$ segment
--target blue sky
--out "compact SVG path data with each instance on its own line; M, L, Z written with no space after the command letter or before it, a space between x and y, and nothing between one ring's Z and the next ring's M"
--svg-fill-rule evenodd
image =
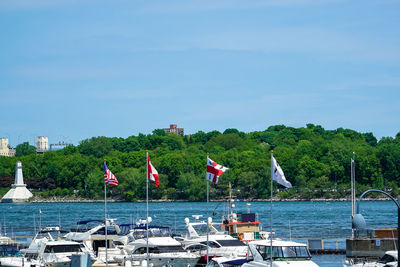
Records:
M33 144L36 136L48 136L50 144L64 141L75 144L84 139L95 136L126 137L140 133L147 134L176 122L187 133L235 128L247 132L266 129L271 125L282 124L295 127L303 127L308 123L318 124L327 129L348 128L361 132L371 132L379 139L385 136L395 136L400 130L400 2L392 0L360 1L328 0L159 0L128 1L34 0L1 0L0 5L0 137L8 137L10 144L14 146L25 141Z

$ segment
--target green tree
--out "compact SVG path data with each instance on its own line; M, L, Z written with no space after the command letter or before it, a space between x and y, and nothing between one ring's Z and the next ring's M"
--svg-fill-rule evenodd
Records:
M36 154L36 147L33 146L28 143L30 142L25 142L16 146L16 157L26 156L27 155Z
M81 154L87 155L91 155L97 158L102 157L103 157L109 153L113 148L113 143L111 139L103 136L98 136L100 137L93 137L90 139L86 139L82 141L78 147L79 150Z

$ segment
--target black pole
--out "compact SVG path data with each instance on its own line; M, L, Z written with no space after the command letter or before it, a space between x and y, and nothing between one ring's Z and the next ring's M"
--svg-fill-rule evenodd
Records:
M399 248L400 244L400 209L398 206L398 218L397 235L397 250L398 254L397 252L398 262L398 266L400 266L400 246Z

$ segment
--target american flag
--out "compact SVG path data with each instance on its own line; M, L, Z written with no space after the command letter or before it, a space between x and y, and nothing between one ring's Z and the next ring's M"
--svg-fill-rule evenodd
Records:
M118 181L115 176L108 168L106 164L106 162L104 162L104 176L105 184L107 184L113 186L118 186Z

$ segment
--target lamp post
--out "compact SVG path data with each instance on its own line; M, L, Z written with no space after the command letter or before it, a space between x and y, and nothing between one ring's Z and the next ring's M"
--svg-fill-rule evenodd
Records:
M381 190L374 189L370 189L362 193L357 202L356 211L356 213L352 221L352 228L355 229L365 229L366 227L366 223L364 217L359 213L359 209L360 203L362 199L367 193L372 192L376 192L385 194L387 196L396 204L398 213L397 237L397 257L398 265L399 267L400 259L400 206L399 201L395 200L391 195Z

